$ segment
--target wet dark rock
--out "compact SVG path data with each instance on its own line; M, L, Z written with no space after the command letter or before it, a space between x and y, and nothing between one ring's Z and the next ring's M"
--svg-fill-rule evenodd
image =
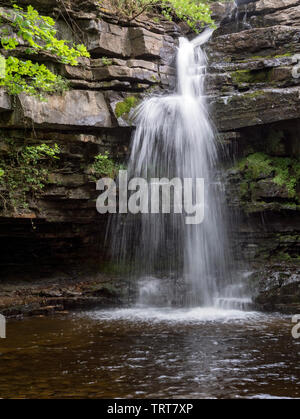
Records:
M227 33L243 31L246 29L257 27L265 27L277 25L282 25L299 27L299 7L300 5L299 0L279 0L275 2L271 0L257 0L257 1L241 3L236 7L231 7L222 20L222 24L218 31L220 33Z
M215 117L217 127L222 131L242 128L250 126L264 125L276 121L297 118L300 112L300 108L299 87L283 89L271 88L259 90L253 90L242 93L238 93L231 95L211 99L211 104Z
M255 295L254 302L259 308L268 311L277 311L289 314L296 314L300 306L300 268L297 269L291 265L283 265L274 265L255 272L250 278L250 284Z
M272 1L263 0L240 5L236 8L229 8L206 49L210 60L210 72L208 78L208 93L216 124L221 131L231 133L229 142L224 143L234 160L231 164L227 162L226 187L228 202L236 225L232 229L232 240L237 259L246 259L257 273L259 285L256 289L256 302L262 309L294 312L299 309L298 286L290 287L289 280L299 283L300 227L300 180L298 174L294 179L293 187L288 183L292 177L292 172L285 182L281 182L274 172L264 173L258 169L254 178L250 176L250 172L239 170L239 164L245 158L260 153L282 162L293 162L296 171L299 163L299 139L298 135L300 122L299 93L299 78L295 76L295 66L298 62L294 55L299 54L300 25L299 0ZM236 219L240 219L240 224L236 224ZM231 134L237 132L237 137Z
M289 198L289 194L287 189L285 185L279 185L273 182L272 180L268 179L263 179L259 181L256 183L255 198L261 199L268 198L278 198L287 199Z
M112 123L110 115L103 93L91 91L71 90L60 96L49 96L46 102L42 102L33 97L29 97L23 94L19 95L19 109L14 113L9 121L5 121L2 127L11 127L21 128L24 124L24 120L30 125L41 126L46 129L52 128L69 129L75 129L87 127L95 128L104 127L111 127Z
M119 277L82 273L75 279L66 275L62 275L62 277L54 277L50 275L48 279L41 278L37 281L32 280L28 281L23 281L12 279L8 281L2 281L0 292L0 313L8 317L16 317L49 315L79 308L84 309L119 306L128 302L128 283Z
M109 253L104 240L108 216L97 214L95 203L97 195L95 179L91 179L90 168L96 156L107 151L118 165L126 160L132 131L131 122L127 116L117 117L115 107L127 97L134 95L138 101L151 91L158 93L172 89L175 83L174 59L181 26L165 20L156 23L146 15L129 22L100 7L98 1L88 0L83 3L77 0L65 3L66 8L58 13L61 3L56 0L30 1L22 0L17 4L24 6L31 4L44 14L54 15L59 37L87 44L92 57L79 60L80 66L70 66L57 63L50 57L40 54L38 59L50 66L54 71L68 79L70 90L61 95L50 96L45 103L21 94L14 101L0 88L0 152L2 157L8 151L7 140L22 145L43 143L52 144L57 143L62 151L56 167L49 174L49 183L38 196L28 196L28 208L13 210L0 203L0 256L1 282L9 275L25 275L29 272L34 275L33 280L46 277L63 267L76 270L83 266L98 272ZM30 59L23 45L16 50L19 57ZM72 298L79 300L88 297L74 294ZM59 297L60 291L50 291ZM88 299L98 298L89 294Z

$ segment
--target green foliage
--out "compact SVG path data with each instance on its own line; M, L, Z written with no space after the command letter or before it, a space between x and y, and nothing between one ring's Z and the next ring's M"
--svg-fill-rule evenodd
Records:
M106 57L102 57L101 60L103 65L106 66L112 65L113 62L112 59L110 59Z
M114 162L114 160L110 158L109 154L107 151L103 154L100 154L96 156L95 155L94 162L90 169L90 175L93 180L97 180L102 177L106 177L115 178L117 175L118 171L120 168L120 166Z
M251 182L264 178L271 177L273 182L280 186L285 186L288 192L290 198L297 198L296 187L300 180L300 162L296 159L281 157L271 157L263 153L258 152L250 155L241 161L238 166L240 171L243 175L243 177L246 181ZM245 184L243 183L241 193L245 194L246 192Z
M185 0L162 0L162 7L163 13L170 21L173 13L180 19L187 22L186 23L190 26L193 31L198 32L198 25L208 24L213 27L215 27L214 23L211 17L211 13L209 5L205 1Z
M18 147L11 141L9 141L9 151L0 159L0 185L1 189L0 198L2 202L2 206L5 210L9 209L14 211L25 210L28 206L28 195L34 196L42 190L48 182L49 173L49 169L55 160L59 159L60 149L57 144L51 146L44 144Z
M0 9L0 34L1 44L4 49L8 51L15 50L20 44L20 40L25 41L26 47L26 53L34 55L41 52L49 55L62 63L74 66L78 65L78 57L90 57L84 45L68 45L68 41L64 40L59 40L56 36L57 32L54 20L50 17L40 15L32 6L28 6L26 11L14 4L12 12L6 12ZM9 94L17 94L23 92L43 98L44 93L52 93L65 90L67 86L61 77L53 73L43 64L34 63L30 60L24 61L10 55L5 61L5 76L0 81L0 86L5 86Z
M120 13L131 19L135 18L145 11L147 10L160 9L161 13L169 20L175 17L186 22L194 32L199 32L199 26L207 24L213 27L215 26L211 16L209 1L203 0L114 0L114 3L117 7Z
M265 93L265 91L263 90L257 90L249 93L248 92L244 94L244 97L246 101L253 99L259 98L263 98Z
M250 180L255 179L266 177L272 173L272 167L270 166L271 160L268 156L263 153L258 152L258 153L251 154L244 159L239 163L239 169L244 172L245 178Z
M31 60L23 61L15 57L8 57L6 61L6 74L4 79L0 85L4 85L6 88L8 93L13 95L18 94L23 92L38 97L42 100L44 99L44 93L50 93L61 92L67 89L67 82L60 76L53 74L44 64L33 63Z
M234 83L238 85L244 83L248 84L257 83L262 83L270 81L271 76L273 69L260 69L258 70L237 70L231 73L231 77Z
M55 28L55 22L51 17L45 16L40 16L38 12L31 6L29 5L26 12L21 8L15 5L12 7L14 8L13 12L1 12L0 17L4 22L9 24L14 30L14 35L8 35L6 29L2 30L1 37L2 46L7 50L16 48L19 44L18 37L20 37L29 44L28 52L35 53L39 51L46 51L60 59L62 63L73 65L77 65L78 63L77 58L81 56L89 57L89 54L84 45L75 45L69 47L66 40L60 40L56 38L57 31Z
M124 115L129 113L131 109L137 105L138 101L138 99L137 98L133 96L129 96L122 101L117 103L115 109L115 113L117 117L118 118Z
M257 56L253 55L250 57L246 59L240 60L236 60L241 63L249 62L255 60L262 60L278 58L292 57L295 53L294 51L289 51L291 52L286 52L285 54L273 55L267 55ZM231 59L230 60L231 62Z
M277 261L294 262L299 263L300 261L300 256L294 254L290 254L288 253L288 249L284 250L286 251L279 251L275 256ZM295 297L295 298L297 302L297 297Z
M275 176L273 182L281 186L285 185L287 189L290 198L296 197L296 186L300 179L300 164L298 161L288 158L281 158L277 157L273 159L273 165L275 169Z

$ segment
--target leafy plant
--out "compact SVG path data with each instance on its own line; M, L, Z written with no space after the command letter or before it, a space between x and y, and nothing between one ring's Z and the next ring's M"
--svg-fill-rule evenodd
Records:
M26 11L13 4L13 10L9 12L0 9L0 34L1 44L5 51L10 51L15 50L21 43L25 43L26 47L25 53L33 55L39 53L45 54L64 64L68 64L74 66L78 65L78 57L89 57L89 54L84 45L68 45L69 42L65 40L60 40L56 37L57 33L54 20L48 16L41 16L32 6L28 6ZM5 86L9 94L17 94L23 92L43 98L45 93L53 93L67 89L67 84L63 81L62 77L51 72L44 64L34 63L30 60L24 61L10 55L5 61L5 76L0 79L0 86Z
M275 171L275 176L273 182L281 186L285 185L287 189L290 198L296 197L296 186L300 178L300 164L298 161L288 158L280 158L278 157L273 159L273 164Z
M288 192L289 198L296 198L296 187L300 180L300 162L295 159L284 157L272 157L260 152L249 155L239 163L239 169L243 175L244 179L250 182L254 182L261 178L265 178L272 177L272 181L279 186L285 186ZM251 184L255 186L255 183Z
M17 147L11 140L9 143L9 151L4 155L0 161L1 168L0 171L0 197L3 209L10 209L16 212L17 211L28 208L28 195L34 196L42 190L48 182L49 172L49 168L55 160L59 159L60 148L57 144L50 146L45 144Z
M190 26L193 31L198 32L200 26L207 24L214 27L214 22L211 17L211 12L208 0L113 0L120 14L127 16L131 20L137 17L147 10L160 9L161 13L170 21L174 16L181 20L185 21Z
M22 92L44 99L44 93L50 93L61 92L67 89L68 85L66 81L60 76L53 73L43 64L33 63L31 60L23 61L15 57L8 57L6 61L6 74L4 79L0 85L4 85L6 88L8 93L12 95L22 93Z
M239 165L239 169L244 172L245 178L251 180L266 177L271 174L272 168L270 165L271 161L270 157L260 152L251 154L241 161Z
M120 166L113 161L110 157L108 152L106 151L104 154L100 154L96 156L95 155L94 162L90 169L90 174L93 180L97 180L102 177L106 177L115 178L119 169L120 169Z
M104 57L101 58L102 63L105 67L106 66L112 65L113 62L112 59L110 59L104 56Z
M125 101L118 102L115 107L115 113L117 117L118 118L124 115L129 113L131 109L137 105L138 100L136 97L132 96L128 96L128 97L123 100Z

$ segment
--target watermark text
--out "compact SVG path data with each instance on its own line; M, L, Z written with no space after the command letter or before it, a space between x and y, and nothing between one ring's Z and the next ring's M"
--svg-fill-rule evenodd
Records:
M145 214L168 214L172 213L177 214L185 214L185 224L199 224L203 222L204 218L204 178L183 178L175 177L171 179L163 178L152 178L149 180L139 177L128 179L128 175L126 170L120 170L117 183L112 178L102 178L97 183L96 189L102 192L97 199L96 204L97 211L101 214L109 213L113 214L118 212L136 214L140 213ZM117 196L118 198L118 207L117 204Z

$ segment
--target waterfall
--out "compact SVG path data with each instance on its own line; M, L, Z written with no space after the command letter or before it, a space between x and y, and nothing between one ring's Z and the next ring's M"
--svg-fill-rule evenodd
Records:
M251 29L252 27L249 21L248 20L248 4L251 3L258 1L259 0L234 0L234 5L228 17L230 22L232 19L234 14L234 17L236 29L237 30L242 30ZM240 14L239 7L243 5L244 7L244 14L242 19L240 22Z
M231 280L229 265L231 260L226 231L226 213L222 184L218 178L219 166L218 161L219 147L209 113L204 92L207 58L202 47L212 34L212 30L207 29L192 41L180 37L177 58L177 92L171 95L150 97L142 102L136 111L135 119L136 127L133 137L128 165L128 178L137 177L147 179L150 185L156 178L203 178L205 187L204 198L204 221L199 224L186 224L185 215L176 213L120 214L114 217L113 253L120 263L128 265L133 278L141 283L140 302L154 301L159 304L196 305L212 305L215 298Z

